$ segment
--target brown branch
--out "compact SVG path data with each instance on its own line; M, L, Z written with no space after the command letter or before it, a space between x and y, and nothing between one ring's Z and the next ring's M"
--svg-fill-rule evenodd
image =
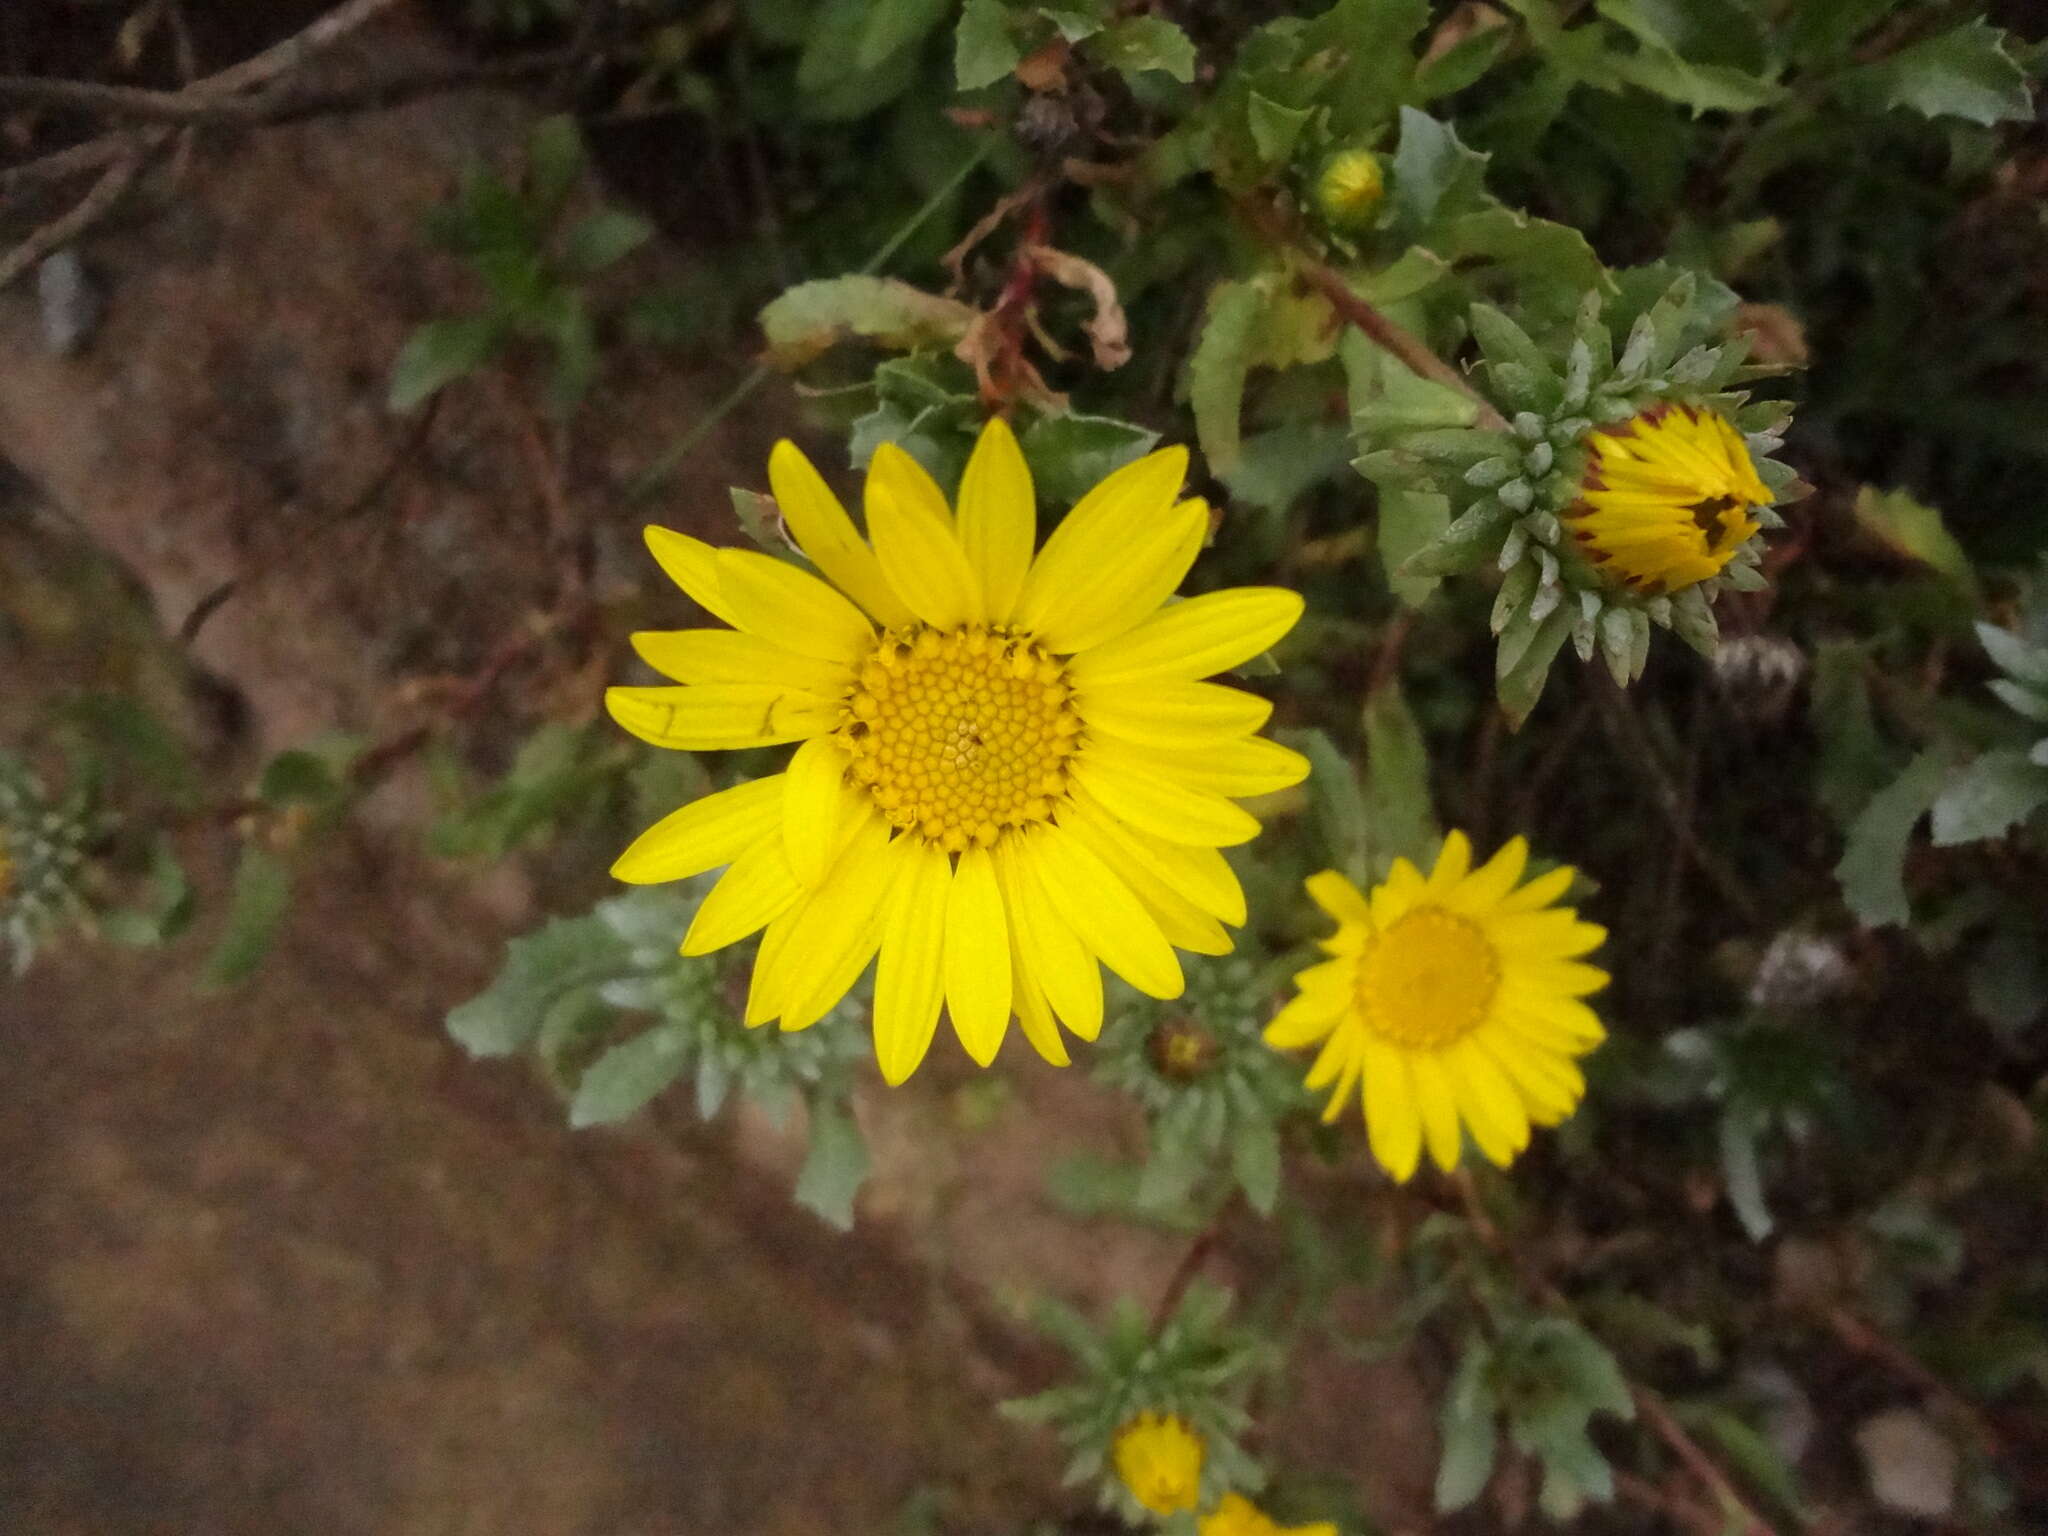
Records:
M356 518L382 498L407 460L424 442L434 420L440 396L431 398L383 465L362 490L306 535L313 538ZM280 556L223 580L196 602L177 631L176 642L187 647L195 641L202 628L220 608L249 585L263 578L288 558L294 561L305 552L305 536L293 544L287 556Z
M1967 1427L1985 1453L1995 1457L2003 1452L2002 1438L1984 1414L1899 1344L1847 1308L1836 1304L1825 1311L1823 1320L1849 1349L1881 1364L1941 1405L1947 1413Z
M1391 354L1417 375L1464 394L1477 405L1477 423L1490 430L1505 431L1510 427L1504 416L1474 388L1465 375L1354 290L1342 274L1309 252L1277 210L1262 202L1248 200L1239 206L1256 231L1272 245L1288 253L1298 274L1327 299L1341 320L1357 329L1381 349Z
M0 259L0 291L6 288L46 257L77 238L112 209L131 184L153 144L118 159L108 166L89 192L67 212L38 229Z
M1626 1383L1639 1416L1691 1472L1740 1523L1741 1536L1778 1536L1777 1532L1744 1499L1726 1475L1699 1446L1654 1391L1633 1381ZM1504 1236L1480 1203L1470 1170L1460 1168L1450 1175L1467 1222L1484 1245L1505 1261L1539 1302L1554 1312L1576 1321L1578 1310L1558 1288L1526 1263L1521 1254Z
M1234 1190L1202 1231L1196 1235L1176 1266L1153 1311L1150 1331L1156 1336L1173 1317L1194 1279L1220 1242L1225 1221L1235 1207L1241 1195Z

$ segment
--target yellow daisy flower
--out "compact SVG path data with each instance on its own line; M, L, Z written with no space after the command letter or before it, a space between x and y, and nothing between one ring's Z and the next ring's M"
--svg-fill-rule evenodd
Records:
M1428 877L1403 858L1368 896L1335 870L1311 876L1307 891L1340 927L1322 946L1333 958L1295 976L1300 992L1270 1022L1264 1037L1277 1050L1324 1044L1305 1082L1311 1090L1332 1087L1324 1122L1333 1121L1358 1086L1374 1156L1396 1180L1406 1181L1416 1169L1424 1142L1438 1166L1449 1172L1460 1160L1462 1123L1487 1158L1504 1167L1528 1144L1531 1125L1557 1125L1576 1108L1585 1086L1574 1060L1601 1042L1605 1030L1581 999L1606 985L1607 973L1579 959L1604 941L1605 930L1554 904L1574 878L1571 868L1558 868L1518 888L1529 850L1517 836L1475 871L1467 837L1453 830Z
M1205 1450L1202 1440L1180 1416L1144 1412L1118 1430L1113 1445L1112 1457L1117 1476L1138 1503L1155 1514L1168 1515L1197 1508Z
M1256 735L1271 707L1254 695L1200 680L1264 652L1299 618L1301 597L1283 589L1229 589L1166 605L1206 540L1209 511L1199 499L1180 500L1186 449L1156 451L1109 476L1072 509L1035 556L1036 503L1031 477L1012 431L998 419L985 428L965 470L956 514L930 476L894 444L876 450L864 488L868 543L809 461L786 440L770 456L770 483L791 536L819 571L651 526L646 539L662 568L728 628L635 634L639 656L678 686L611 688L606 704L617 723L652 745L691 751L800 743L786 770L687 804L639 836L612 868L632 884L674 880L728 865L682 941L683 954L706 954L764 929L744 1017L796 1030L812 1024L849 990L879 951L873 1018L878 1065L891 1084L906 1080L928 1051L943 1004L967 1053L984 1066L995 1058L1013 1012L1036 1050L1058 1065L1068 1060L1055 1020L1089 1040L1102 1026L1101 962L1152 997L1177 997L1184 983L1175 950L1227 954L1246 902L1219 848L1250 840L1259 823L1235 802L1301 781L1303 757Z
M1760 478L1742 434L1719 412L1685 405L1661 404L1619 423L1595 429L1584 441L1587 460L1577 503L1566 519L1587 557L1619 582L1651 596L1678 590L1717 575L1760 526L1749 509L1770 505L1775 498Z
M1198 1536L1337 1536L1338 1528L1333 1522L1317 1522L1298 1527L1282 1527L1241 1494L1226 1493L1211 1512L1198 1521Z

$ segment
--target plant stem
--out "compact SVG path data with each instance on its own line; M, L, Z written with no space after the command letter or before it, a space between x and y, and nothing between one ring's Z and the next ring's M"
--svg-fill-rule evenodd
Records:
M629 499L638 500L654 491L673 471L735 409L753 393L773 370L767 362L757 362L751 370L676 442L639 475L628 491ZM993 151L996 141L992 138L983 142L961 165L863 264L858 275L872 275L884 266L904 244L967 180Z

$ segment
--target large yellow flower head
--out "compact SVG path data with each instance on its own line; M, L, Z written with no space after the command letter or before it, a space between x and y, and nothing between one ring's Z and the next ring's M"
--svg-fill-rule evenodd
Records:
M1206 540L1207 507L1179 496L1188 457L1181 447L1155 452L1110 475L1071 510L1034 558L1036 503L1031 476L1012 432L998 419L984 429L963 475L957 512L918 464L893 444L876 450L865 485L866 541L808 460L786 441L772 452L769 479L790 533L820 574L758 552L724 549L657 527L646 534L661 567L728 628L636 634L639 655L678 686L609 689L612 718L645 742L686 751L801 743L785 771L684 805L636 839L612 870L628 883L670 881L729 864L682 941L684 954L711 952L764 929L744 1017L800 1030L850 990L876 953L875 1047L884 1078L901 1083L927 1054L943 1004L967 1053L984 1066L995 1058L1013 1012L1033 1046L1055 1064L1068 1060L1055 1021L1091 1040L1102 1026L1101 962L1152 997L1178 996L1184 983L1175 950L1227 954L1245 897L1219 849L1254 837L1259 823L1233 801L1298 783L1308 769L1300 755L1256 736L1271 707L1251 694L1200 680L1259 655L1295 623L1303 602L1286 589L1231 589L1165 605Z
M1337 1526L1330 1522L1317 1522L1297 1527L1282 1527L1244 1496L1233 1492L1224 1495L1213 1510L1198 1521L1198 1536L1338 1536Z
M1761 526L1751 509L1770 506L1775 497L1761 479L1743 437L1725 417L1710 409L1665 403L1589 433L1582 443L1587 457L1578 500L1566 521L1590 561L1627 587L1652 596L1680 590L1717 575Z
M1531 1125L1555 1125L1574 1111L1585 1086L1575 1061L1605 1038L1601 1024L1581 999L1607 984L1607 973L1579 959L1603 942L1605 930L1554 904L1574 878L1571 868L1559 868L1518 887L1529 850L1518 836L1475 871L1467 837L1453 830L1428 877L1403 858L1368 896L1336 871L1325 871L1308 880L1309 894L1340 926L1322 946L1333 958L1296 975L1300 991L1267 1026L1266 1041L1280 1050L1324 1043L1305 1083L1312 1090L1331 1088L1324 1121L1333 1121L1359 1088L1374 1156L1397 1181L1412 1176L1425 1143L1438 1166L1449 1172L1460 1160L1462 1123L1486 1157L1503 1167L1528 1144Z
M1181 1416L1144 1412L1118 1430L1111 1453L1117 1476L1139 1505L1156 1514L1168 1515L1197 1508L1205 1452L1202 1440Z

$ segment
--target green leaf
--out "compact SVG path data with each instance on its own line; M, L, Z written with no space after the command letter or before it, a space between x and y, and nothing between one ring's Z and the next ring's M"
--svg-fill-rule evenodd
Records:
M1456 1373L1441 1405L1439 1425L1442 1452L1434 1490L1435 1508L1442 1514L1469 1506L1489 1482L1497 1455L1496 1401L1490 1377L1493 1356L1482 1340L1475 1336L1468 1340Z
M843 1231L853 1226L854 1200L868 1173L870 1160L867 1145L847 1106L815 1101L810 1108L809 1147L795 1190L795 1200L834 1227Z
M1696 1428L1704 1430L1718 1445L1739 1473L1803 1522L1807 1519L1792 1468L1769 1438L1754 1429L1728 1409L1710 1405L1686 1412L1683 1419Z
M1450 220L1434 243L1440 257L1463 268L1480 257L1529 278L1580 292L1612 288L1605 268L1582 232L1574 227L1534 217L1497 204Z
M785 370L795 370L842 340L858 338L897 352L953 346L961 339L976 313L966 304L922 291L897 279L852 275L803 283L787 290L762 309L759 319L774 363Z
M2007 51L2007 34L1980 18L1910 46L1885 59L1851 70L1838 77L1837 88L1851 97L1872 95L1888 106L1907 107L1929 117L1954 117L1985 125L2030 118L2032 109L2024 71Z
M1819 745L1815 793L1838 825L1846 828L1887 780L1893 762L1875 725L1867 676L1867 659L1862 647L1854 642L1834 641L1822 643L1814 657L1808 720Z
M690 1033L679 1025L658 1025L605 1052L583 1073L569 1107L569 1122L574 1129L618 1123L632 1116L678 1079L690 1062Z
M1982 754L1946 783L1932 807L1932 837L1938 847L1999 837L2048 801L2048 768L2034 763L2023 749L2001 749Z
M2033 645L2004 629L1981 622L1975 626L1981 644L1992 661L2013 679L2032 688L2048 690L2048 649Z
M1695 64L1722 65L1752 73L1764 67L1766 50L1763 30L1756 13L1740 0L1595 0L1598 12L1635 36L1640 42Z
M572 994L583 992L626 971L628 951L611 926L595 916L553 920L534 932L508 941L504 963L486 991L450 1011L445 1024L450 1035L475 1057L505 1056L525 1048L538 1037L550 1012Z
M225 928L205 966L204 981L212 987L233 986L252 975L270 951L288 911L292 881L291 869L275 854L253 843L244 846L234 875Z
M1616 52L1606 56L1611 71L1619 79L1688 108L1695 118L1708 111L1749 112L1774 104L1785 94L1782 87L1746 72L1723 65L1691 63L1660 47L1647 46L1631 54Z
M1040 416L1019 437L1020 446L1030 467L1039 499L1058 508L1072 505L1110 473L1150 451L1159 438L1157 433L1132 423L1099 416L1064 414Z
M1552 663L1572 628L1574 604L1564 602L1540 623L1524 649L1504 668L1496 664L1496 691L1498 699L1512 727L1519 728L1533 710L1544 689ZM1504 632L1500 657L1511 656Z
M1367 754L1364 778L1364 810L1374 878L1383 878L1397 856L1420 862L1435 840L1437 831L1433 812L1428 751L1418 723L1397 681L1390 681L1368 693L1362 713Z
M493 355L503 343L506 332L502 320L495 313L437 319L420 326L408 340L394 363L387 396L388 409L407 413L451 381L474 370Z
M1290 160L1302 131L1314 112L1313 108L1290 108L1253 91L1249 98L1247 118L1251 134L1260 158L1268 164L1283 164Z
M955 51L956 89L964 92L984 88L1009 76L1023 56L1011 29L1010 13L1001 0L967 0L956 32Z
M1424 103L1466 88L1484 76L1501 57L1517 34L1510 25L1492 25L1473 31L1435 57L1424 62L1417 69L1411 95L1416 102Z
M1182 84L1192 83L1196 61L1195 47L1179 25L1159 17L1139 16L1119 21L1088 40L1088 46L1098 57L1128 77L1152 70L1163 71Z
M1272 512L1285 512L1310 489L1340 473L1352 451L1349 436L1342 427L1318 422L1291 422L1242 440L1239 460L1228 474L1220 476L1235 501Z
M1850 828L1844 852L1834 871L1849 909L1865 927L1908 923L1912 912L1903 881L1903 865L1913 830L1940 795L1948 772L1946 755L1931 748L1918 755L1895 781L1872 797Z
M654 229L649 221L624 211L607 209L593 214L575 224L567 234L563 248L562 263L567 270L578 275L595 274L616 263L653 237Z
M1200 444L1212 472L1220 477L1236 468L1241 448L1241 413L1252 345L1268 299L1264 288L1252 282L1225 281L1212 292L1207 321L1188 363L1188 392Z
M543 225L553 218L581 174L585 160L583 139L574 116L562 112L541 119L528 134L528 195Z
M1472 211L1482 197L1487 156L1465 147L1450 126L1406 105L1400 109L1400 135L1393 159L1389 201L1396 227L1412 240L1419 239L1440 213L1448 216Z
M102 935L115 942L137 947L154 947L170 941L187 927L197 907L191 880L168 838L160 834L153 848L150 875L150 898L144 906L101 913L98 926Z
M1391 489L1382 485L1378 499L1378 550L1391 590L1408 607L1420 607L1437 588L1439 576L1405 569L1407 562L1437 541L1450 525L1449 498L1440 492L1409 489Z
M920 42L944 21L953 0L871 0L854 57L854 67L859 70L871 70L895 53Z
M1945 525L1941 512L1903 491L1881 492L1867 484L1858 491L1854 512L1860 526L1896 554L1932 568L1974 603L1979 587L1970 559Z
M1370 883L1371 859L1371 822L1359 771L1322 730L1314 729L1296 734L1290 743L1310 759L1311 770L1308 782L1310 803L1318 828L1318 841L1332 863L1355 879Z
M1232 1144L1232 1171L1252 1208L1262 1216L1270 1215L1275 1208L1280 1190L1282 1161L1278 1132L1271 1122L1253 1119L1239 1126Z

